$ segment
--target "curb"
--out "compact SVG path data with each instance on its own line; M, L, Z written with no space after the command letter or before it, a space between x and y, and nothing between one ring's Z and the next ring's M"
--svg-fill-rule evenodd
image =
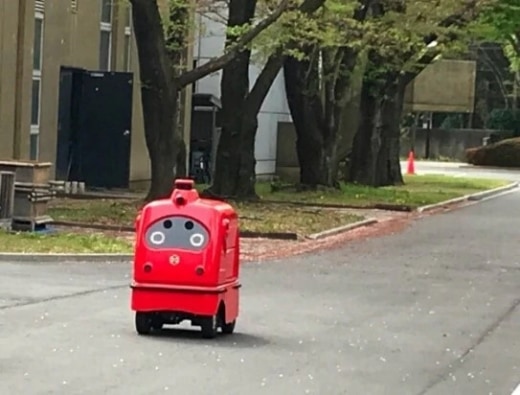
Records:
M68 227L72 227L85 229L100 230L108 231L129 232L134 232L135 230L134 226L120 225L122 226L103 224L89 224L80 222L62 221L58 220L54 220L51 224L57 226Z
M116 263L130 263L133 259L133 254L63 254L1 253L0 254L0 262L52 263L63 262L78 262L101 263L113 262ZM433 204L420 207L414 211L421 213L467 201L479 201L511 191L519 186L519 182L514 182L505 186L475 193ZM370 218L357 222L316 233L306 236L307 239L318 240L356 229L361 227L370 226L380 222L374 218ZM274 234L275 238L279 238L287 240L293 240L297 238L297 235L288 233L289 234ZM250 237L266 237L266 234L259 235L251 231L250 234L241 236L245 238ZM71 224L68 226L78 226L78 224Z
M489 197L500 194L500 193L509 191L518 187L520 183L516 182L514 182L502 187L501 187L490 190L479 192L468 196L468 200L471 201L478 201L486 198Z
M373 218L362 220L354 223L334 228L330 229L317 233L312 234L307 236L308 239L317 240L336 235L340 233L348 232L349 231L362 227L373 225L379 222L378 220Z
M47 254L17 253L0 253L0 262L14 262L39 263L77 262L102 263L110 262L125 263L131 262L133 258L133 254L56 254L51 253Z
M90 224L78 222L62 221L53 221L52 224L56 226L71 227L86 229L111 231L126 232L135 232L135 228L124 225L120 226L103 224ZM246 231L239 231L239 236L243 238L264 238L278 240L298 240L298 235L293 232L257 232L244 230Z
M403 212L409 212L414 211L412 207L407 205L391 204L379 203L368 205L363 205L332 203L307 202L289 201L283 201L267 199L268 200L253 201L252 203L266 204L279 205L285 205L301 207L311 207L321 209L337 209L378 210L392 211Z
M243 231L239 231L239 237L245 239L258 238L262 238L274 240L298 240L298 234L293 232L265 232Z
M89 263L130 263L133 259L133 254L72 254L74 253L55 254L51 253L47 254L37 253L39 254L25 253L0 253L0 263L5 262L32 263L56 263L60 262ZM366 219L354 223L334 228L307 236L306 238L313 240L323 239L337 234L347 232L358 228L375 224L379 222L377 219ZM287 240L293 240L297 239L297 234L287 234L284 239ZM250 237L254 237L252 234Z
M514 189L518 187L519 183L518 182L514 182L505 186L492 189L475 193L433 204L420 207L416 209L416 212L421 213L431 211L435 209L444 207L468 201L479 201L485 198L500 194Z
M56 197L65 199L84 200L135 200L144 199L144 194L142 195L136 194L128 195L113 193L114 194L108 193L101 193L91 192L72 194L67 194L61 191L56 193Z

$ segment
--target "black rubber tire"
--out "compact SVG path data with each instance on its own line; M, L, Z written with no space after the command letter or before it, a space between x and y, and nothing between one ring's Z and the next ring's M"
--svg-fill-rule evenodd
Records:
M236 320L231 321L233 322L227 323L223 323L221 329L222 327L222 333L228 335L233 334L234 330L235 330Z
M201 327L202 337L206 339L212 339L216 337L217 336L218 328L218 318L215 314L215 316L204 317L201 321Z
M156 315L152 317L152 331L155 332L159 332L162 330L164 322L163 321L160 317Z
M139 335L147 335L151 333L154 328L153 321L153 315L149 313L140 312L136 312L135 317L135 326L136 330Z

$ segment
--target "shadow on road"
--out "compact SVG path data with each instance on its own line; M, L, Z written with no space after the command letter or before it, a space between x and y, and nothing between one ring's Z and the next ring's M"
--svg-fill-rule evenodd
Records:
M220 332L217 337L213 339L203 339L199 330L195 328L193 329L176 328L166 327L160 331L146 337L158 341L170 341L181 342L185 344L202 345L211 345L219 347L246 348L259 348L270 344L270 341L261 337L249 334L237 332L231 335L222 335Z

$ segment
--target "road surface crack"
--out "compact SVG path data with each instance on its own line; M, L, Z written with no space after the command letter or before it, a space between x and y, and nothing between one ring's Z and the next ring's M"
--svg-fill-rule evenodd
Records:
M494 333L501 323L508 319L518 307L520 304L520 299L516 299L511 306L487 327L477 339L467 348L463 354L447 367L438 375L421 391L416 395L424 395L433 388L447 379L450 373L452 373L463 365L465 358L489 337Z
M103 288L99 288L82 291L64 295L59 295L51 297L38 299L26 300L4 306L0 306L0 311L5 310L13 309L27 306L40 304L55 301L79 297L112 290L120 289L128 287L128 283L123 285L117 285Z

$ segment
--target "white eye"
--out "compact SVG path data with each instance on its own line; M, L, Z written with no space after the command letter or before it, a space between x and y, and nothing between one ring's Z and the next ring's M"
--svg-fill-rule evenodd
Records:
M160 245L164 243L165 239L165 234L161 232L157 231L155 232L153 232L150 236L150 242L155 245Z
M198 233L196 233L191 236L190 237L190 244L195 247L199 247L203 245L205 240L203 235Z

